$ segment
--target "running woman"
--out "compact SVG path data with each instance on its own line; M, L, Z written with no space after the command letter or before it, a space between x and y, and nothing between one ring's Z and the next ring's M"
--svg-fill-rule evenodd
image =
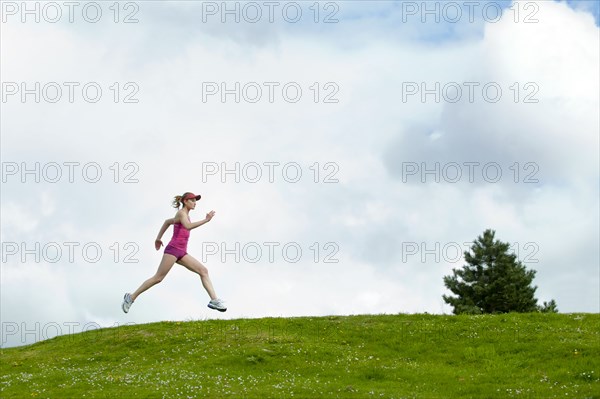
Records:
M208 274L207 268L197 260L187 253L187 245L190 234L190 230L194 229L210 221L214 217L215 211L208 212L205 219L197 222L192 223L189 217L189 212L196 208L196 201L202 197L186 191L182 196L176 196L173 201L173 207L179 209L173 218L165 220L155 241L155 247L158 251L163 244L161 240L162 236L170 225L174 225L173 237L165 249L161 262L155 275L146 280L133 294L125 293L122 305L122 310L127 313L132 305L140 294L162 281L175 263L182 265L191 271L197 273L200 277L203 285L211 299L207 307L223 312L227 310L223 301L217 297Z

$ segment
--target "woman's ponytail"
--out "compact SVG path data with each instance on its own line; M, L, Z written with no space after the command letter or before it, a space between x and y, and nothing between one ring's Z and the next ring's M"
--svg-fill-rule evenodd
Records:
M175 196L172 202L172 206L175 208L179 209L180 205L182 204L182 200L183 196L178 195L176 196Z

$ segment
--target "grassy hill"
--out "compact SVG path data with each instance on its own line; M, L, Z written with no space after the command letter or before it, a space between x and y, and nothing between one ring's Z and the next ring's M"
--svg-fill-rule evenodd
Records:
M600 314L519 314L472 316L424 315L330 316L327 317L281 318L171 322L119 327L63 336L28 346L1 350L0 398L225 398L320 398L600 398Z

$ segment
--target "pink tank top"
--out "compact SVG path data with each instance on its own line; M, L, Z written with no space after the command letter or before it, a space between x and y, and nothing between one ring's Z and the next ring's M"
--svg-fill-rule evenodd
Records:
M190 230L186 229L181 223L175 223L174 226L173 236L171 240L168 245L170 245L180 250L187 251L187 247L188 241L190 234ZM191 223L191 221L188 215L188 219Z

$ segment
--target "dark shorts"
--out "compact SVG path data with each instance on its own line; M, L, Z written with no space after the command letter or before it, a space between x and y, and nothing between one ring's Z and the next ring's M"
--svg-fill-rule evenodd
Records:
M167 245L164 251L164 253L172 255L176 257L178 261L186 255L187 253L186 251L179 249L170 245Z

